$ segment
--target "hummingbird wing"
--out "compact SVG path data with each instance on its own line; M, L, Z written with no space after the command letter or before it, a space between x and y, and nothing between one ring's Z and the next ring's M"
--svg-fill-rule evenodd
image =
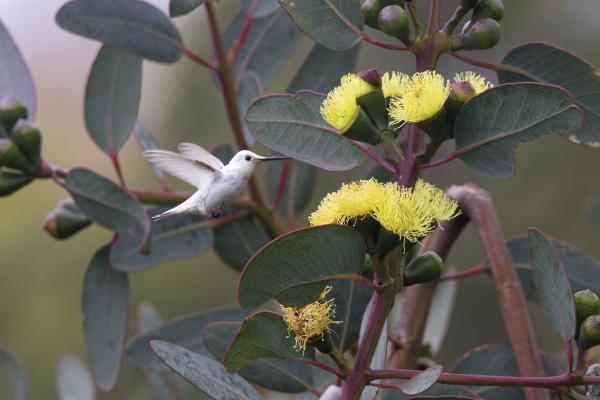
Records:
M144 158L153 164L170 174L194 186L202 191L206 191L215 178L215 174L221 173L208 165L199 161L191 159L179 154L165 150L148 150L143 152Z
M185 142L178 145L178 149L181 154L187 158L198 161L205 164L213 169L220 170L224 165L222 161L218 158L202 147L193 143Z

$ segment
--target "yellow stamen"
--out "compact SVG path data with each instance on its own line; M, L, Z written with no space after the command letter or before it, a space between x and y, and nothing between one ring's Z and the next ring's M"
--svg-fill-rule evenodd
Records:
M488 81L482 76L471 71L465 71L467 72L459 73L455 74L454 79L455 82L468 82L473 88L476 94L479 94L492 87L494 85Z
M433 71L427 71L416 73L409 79L404 80L400 88L401 97L392 97L388 111L393 123L398 124L406 122L421 122L432 118L440 112L450 92L450 85L442 76Z
M320 113L323 117L331 126L340 131L344 132L354 120L359 110L356 99L374 90L375 88L355 74L348 74L341 77L340 85L329 92L321 107Z
M403 93L402 91L406 81L410 79L409 76L400 72L394 71L390 73L386 72L382 77L382 90L385 98L392 97L402 97Z

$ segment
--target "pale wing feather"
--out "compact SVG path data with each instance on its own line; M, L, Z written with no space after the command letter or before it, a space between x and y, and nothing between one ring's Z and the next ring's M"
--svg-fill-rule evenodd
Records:
M192 143L185 142L179 144L178 147L179 152L184 156L191 159L199 161L203 163L216 170L220 170L224 165L222 161L202 147Z
M142 153L147 160L168 173L194 186L203 191L207 190L215 177L215 171L203 164L187 158L179 154L164 150L149 150Z

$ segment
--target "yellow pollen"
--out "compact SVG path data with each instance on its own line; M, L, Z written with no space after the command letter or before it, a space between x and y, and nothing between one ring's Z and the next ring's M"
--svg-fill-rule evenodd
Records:
M343 132L348 128L354 120L359 110L356 99L374 90L375 88L355 74L348 74L343 76L340 81L340 85L329 92L321 107L320 111L322 116L331 126L340 131Z
M403 92L402 91L403 85L405 85L405 81L410 79L408 75L398 72L394 71L390 73L388 72L384 73L381 79L382 81L382 90L385 98L392 97L402 97Z
M450 92L450 85L443 77L434 71L417 72L411 77L403 81L399 89L401 96L393 97L390 103L388 110L391 119L394 124L401 124L405 122L421 122L432 118L440 112Z
M471 71L465 71L467 72L459 73L455 74L454 79L455 82L468 82L472 86L474 90L477 95L494 86L482 76Z
M335 308L334 299L325 300L326 295L331 291L332 286L326 286L324 290L316 301L305 306L296 308L281 305L281 309L283 313L283 318L288 328L288 334L294 333L295 339L294 350L298 351L302 350L304 352L308 343L313 340L319 337L323 340L325 334L331 331L330 325L340 323L343 321L334 321L331 319L335 314Z

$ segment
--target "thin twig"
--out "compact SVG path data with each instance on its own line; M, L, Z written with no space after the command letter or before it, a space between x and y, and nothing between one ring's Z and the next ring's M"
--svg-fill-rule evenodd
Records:
M457 280L478 275L484 273L489 272L490 268L486 265L478 265L478 266L465 270L450 274L445 275L439 278L438 282L453 280Z
M117 153L110 153L110 158L118 178L121 186L126 187L121 168Z
M271 206L271 210L277 210L279 207L284 195L286 187L286 183L288 182L288 178L290 174L290 160L284 160L282 163L278 184L278 188L273 202Z
M512 67L505 65L493 63L490 63L475 59L455 52L449 53L454 57L466 63L482 68L495 71L500 71L511 72L523 76L527 79L533 81L537 81L537 79L526 72L517 68Z
M248 36L254 17L257 8L261 0L255 0L252 4L250 9L247 13L240 33L234 44L232 49L230 53L230 63L233 65L237 59L238 55L246 40Z
M212 70L216 70L217 68L215 65L206 60L196 53L187 48L183 46L178 47L183 53L185 55L191 60L197 64Z

